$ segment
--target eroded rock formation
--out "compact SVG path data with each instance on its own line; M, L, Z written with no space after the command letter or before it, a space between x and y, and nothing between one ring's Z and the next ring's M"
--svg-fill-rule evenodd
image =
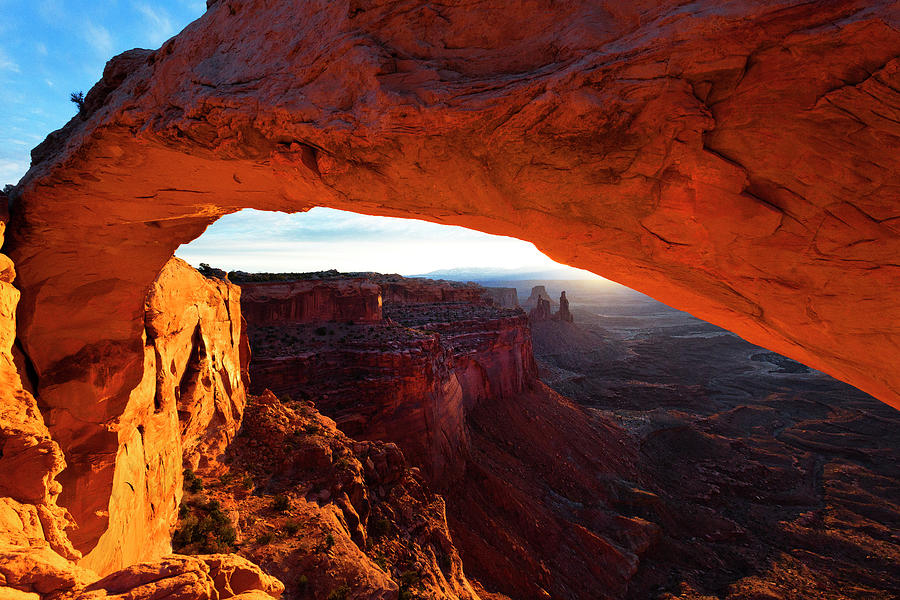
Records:
M433 487L445 495L453 539L467 567L486 588L520 598L563 597L586 598L617 598L624 592L644 552L656 535L656 524L630 519L613 508L619 498L639 493L620 479L633 480L632 453L619 429L607 423L590 425L591 417L538 382L528 320L523 311L465 302L425 303L405 294L408 302L386 301L382 325L337 323L249 329L255 359L251 365L253 386L273 388L294 401L310 399L352 436L396 443L412 463L421 467Z
M285 581L287 598L345 598L349 600L389 599L416 595L441 600L477 600L447 527L444 500L432 491L419 470L409 465L397 445L380 442L351 440L336 428L334 421L319 414L311 402L291 400L280 401L269 391L249 399L242 433L228 451L229 460L225 478L213 473L200 493L186 495L188 509L179 525L182 532L192 517L204 514L212 501L233 518L240 546L235 550ZM202 532L192 551L205 552Z
M251 324L302 323L341 321L377 322L382 320L382 298L379 286L360 278L329 281L255 282L241 282L242 294L241 308L245 319Z
M524 303L522 307L529 311L537 310L541 311L545 310L540 307L542 301L546 302L548 315L552 312L556 304L556 303L549 295L544 285L538 285L532 287L531 293Z
M502 308L515 308L519 307L518 296L517 289L512 287L484 287L484 294L490 299L493 304Z
M562 290L559 302L559 310L556 315L559 320L570 323L574 321L574 318L570 311L569 306L569 302L566 296L566 292Z
M554 259L600 273L858 386L896 407L900 405L900 333L898 208L900 49L900 14L889 0L833 2L639 2L623 6L583 1L438 5L415 1L402 11L381 1L291 3L235 0L212 3L207 13L158 50L132 50L112 59L77 117L33 151L33 167L13 193L14 223L9 250L20 272L19 338L49 430L67 455L60 503L70 509L81 527L72 539L100 571L164 551L162 532L171 500L125 524L135 494L155 494L147 463L168 472L181 456L143 443L178 423L169 407L158 413L153 405L160 365L145 317L145 294L179 244L199 235L216 218L244 207L297 211L320 204L368 213L423 218L531 240ZM24 425L12 435L27 449L39 444L56 456L24 395L11 406ZM34 488L51 507L56 458L40 463ZM169 475L158 480L160 491L178 487Z
M241 335L239 288L220 280L204 278L185 262L174 258L166 264L151 287L146 300L142 363L128 367L138 370L142 379L120 406L110 398L100 402L89 394L91 383L107 375L108 364L86 358L84 363L70 364L67 377L80 395L60 404L48 403L41 407L54 439L58 441L71 464L60 476L62 491L59 502L73 514L78 526L68 535L78 550L86 555L81 563L102 575L138 561L156 558L170 551L170 528L175 519L180 498L182 466L214 463L238 429L244 400L239 350ZM51 384L42 376L39 387Z

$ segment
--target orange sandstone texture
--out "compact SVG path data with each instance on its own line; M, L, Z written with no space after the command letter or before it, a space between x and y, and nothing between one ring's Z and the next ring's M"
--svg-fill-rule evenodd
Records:
M900 296L900 215L898 211L900 48L900 11L888 0L733 2L642 1L623 5L583 1L465 2L449 6L413 1L400 10L388 2L221 0L159 50L131 50L109 61L102 80L86 95L85 110L34 150L32 168L14 193L14 233L8 247L20 271L19 339L32 365L46 420L68 461L61 500L80 524L76 547L123 563L163 551L156 533L138 554L115 545L137 543L133 530L113 522L130 486L143 489L141 433L174 427L174 413L155 413L156 350L145 334L145 293L179 244L198 236L216 218L244 207L296 211L322 205L374 214L415 217L528 239L557 260L602 274L847 381L893 405L900 406ZM171 498L132 525L160 531ZM157 456L174 466L178 457L161 448Z
M335 281L308 281L241 283L242 295L240 306L244 317L250 324L301 323L328 321L347 321L376 322L382 319L382 301L379 287L362 279Z
M78 527L69 532L69 538L84 556L81 564L102 575L141 560L153 559L170 551L170 529L175 520L180 497L182 465L214 464L238 429L245 399L239 352L241 336L239 288L216 279L206 279L184 262L173 258L163 269L147 294L140 381L121 405L103 397L90 399L90 382L107 375L122 378L123 373L109 373L110 365L87 353L83 363L73 363L66 369L82 395L63 405L42 405L51 433L72 459L53 491L74 517ZM16 464L17 473L29 473L24 464ZM38 372L39 387L48 384ZM62 456L59 452L57 472L62 469Z

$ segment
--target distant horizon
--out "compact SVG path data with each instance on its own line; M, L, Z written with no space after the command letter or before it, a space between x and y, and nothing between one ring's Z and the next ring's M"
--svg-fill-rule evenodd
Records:
M203 235L176 250L175 255L196 267L202 262L227 271L286 273L316 272L334 269L343 272L372 272L410 276L426 276L430 273L480 271L484 280L513 273L558 274L561 280L605 280L599 276L584 270L560 264L540 252L533 244L515 238L493 235L461 227L393 217L378 217L321 207L302 213L288 214L248 209L223 217L209 227Z

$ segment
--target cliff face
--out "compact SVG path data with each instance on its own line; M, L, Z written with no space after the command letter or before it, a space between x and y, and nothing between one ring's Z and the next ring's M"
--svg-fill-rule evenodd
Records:
M301 323L336 321L376 322L381 320L382 297L379 287L362 279L334 281L304 281L280 282L241 283L243 316L250 324Z
M90 488L97 481L86 478L58 478L75 488L73 508L81 522L56 502L66 489L57 479L67 464L32 394L24 389L19 374L28 372L27 356L13 350L18 292L12 285L15 273L11 260L0 254L0 515L0 597L69 600L127 596L136 600L164 597L184 597L213 600L246 592L261 598L279 596L284 586L251 563L236 556L178 557L158 558L169 551L170 528L174 525L181 491L182 445L188 457L215 458L221 453L223 441L233 436L235 423L225 423L231 418L240 418L243 398L234 352L224 345L224 338L209 338L205 369L199 353L183 340L182 328L201 331L196 340L230 326L229 310L239 311L238 296L228 284L207 282L188 266L174 258L161 273L148 300L148 329L157 337L147 345L145 384L113 427L120 427L111 489ZM78 509L87 510L93 501L107 529L86 556L72 544L85 541L79 526L98 527ZM197 381L217 376L228 379L230 410L221 408L220 389ZM164 382L180 374L185 391L181 405ZM92 431L81 432L64 421L53 424L76 439ZM102 464L102 447L93 446L94 465ZM178 367L178 359L196 356L194 366ZM7 218L0 213L0 242ZM166 369L150 369L165 359ZM210 364L221 367L214 376ZM72 448L84 454L84 444Z
M472 304L484 304L492 301L485 295L485 288L475 285L469 285L453 282L439 281L424 279L391 279L378 281L381 288L384 302L396 304L422 304L460 302Z
M637 568L639 558L656 536L656 525L623 516L614 503L623 494L632 494L633 452L621 431L610 424L590 425L591 417L538 382L528 319L521 310L510 311L479 303L426 303L415 301L405 303L385 302L385 322L379 325L335 323L250 328L253 386L273 388L294 401L310 399L352 437L395 442L411 462L422 467L432 486L445 495L450 529L466 567L488 589L518 598L566 597L585 598L619 598Z
M67 559L78 559L82 555L72 546L66 534L76 525L68 512L56 503L62 488L56 478L67 465L58 444L52 439L33 395L24 389L13 355L13 346L15 339L16 309L19 299L19 292L13 285L15 270L13 263L6 255L0 254L0 541L12 547L3 551L45 548L50 555L57 554ZM0 246L3 240L8 219L5 195L0 195ZM0 586L0 594L3 590L4 581ZM0 563L7 559L5 554Z
M60 503L70 510L79 526L69 537L85 556L81 564L103 574L133 563L163 555L170 550L170 529L175 520L181 493L181 472L184 465L208 464L216 460L239 427L245 394L240 374L240 293L237 287L218 280L206 279L178 258L170 260L147 293L142 378L117 415L109 406L84 405L52 406L45 410L54 439L59 440L70 466L60 477L62 488Z
M484 294L492 301L494 305L504 308L515 308L519 307L517 289L509 287L484 287Z

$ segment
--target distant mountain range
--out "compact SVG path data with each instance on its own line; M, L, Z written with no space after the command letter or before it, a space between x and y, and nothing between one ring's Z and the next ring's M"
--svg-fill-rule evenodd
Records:
M423 274L407 275L407 277L417 277L433 279L441 279L465 282L469 281L476 282L488 281L492 282L505 281L540 280L566 280L599 279L599 277L587 271L570 267L562 267L556 268L532 270L522 269L511 269L475 267L466 267L438 270Z

